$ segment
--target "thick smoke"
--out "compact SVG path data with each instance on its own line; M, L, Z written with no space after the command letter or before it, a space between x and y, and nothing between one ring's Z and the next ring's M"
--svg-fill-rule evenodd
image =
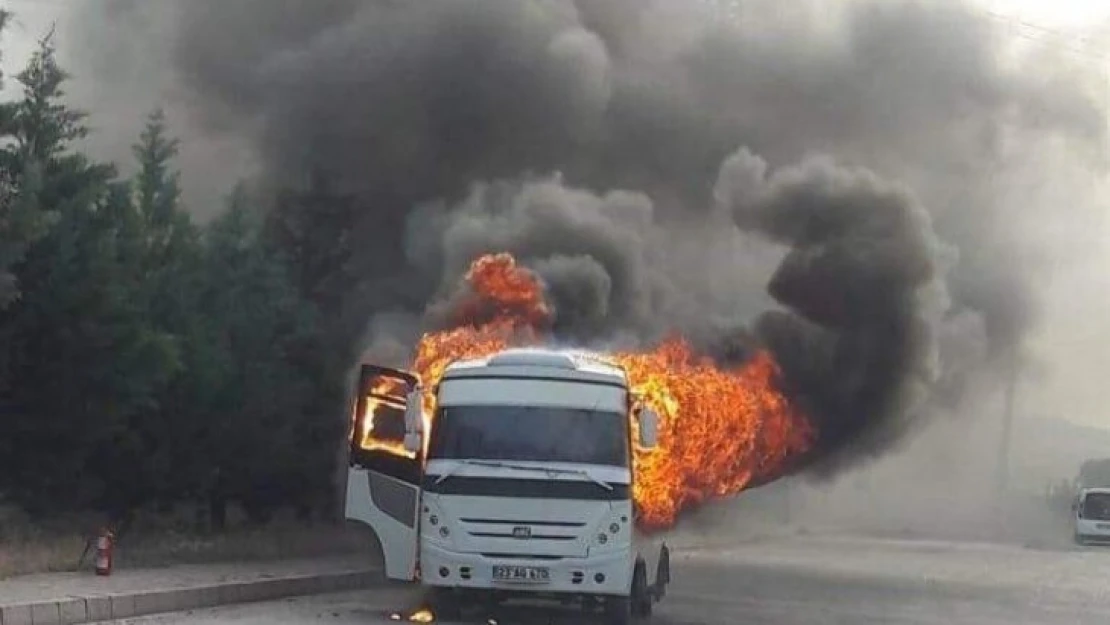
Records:
M556 312L556 339L593 344L611 341L648 343L675 329L695 339L705 351L723 361L743 360L755 345L770 347L784 368L786 389L803 405L820 430L823 460L828 463L864 449L881 449L906 430L921 398L938 378L937 334L949 304L944 278L952 255L936 238L929 216L910 192L865 170L844 168L827 159L814 159L771 173L766 162L744 148L723 163L716 187L717 211L710 224L734 238L747 230L783 247L774 270L760 266L769 294L785 309L760 315L747 331L738 325L753 321L753 316L728 320L727 313L697 295L714 287L697 284L718 271L743 272L746 268L724 262L710 245L700 254L700 269L688 273L672 265L666 255L655 253L673 246L674 237L703 239L711 230L677 232L656 218L652 201L645 195L615 190L601 196L551 180L478 186L459 206L430 208L416 214L414 235L433 239L409 241L411 251L437 250L444 275L442 305L433 306L433 320L447 316L460 278L472 258L485 253L509 250L543 279ZM744 291L728 290L731 297L744 298ZM699 308L683 308L692 298Z
M555 307L555 332L563 338L589 342L626 330L638 336L650 336L664 318L656 307L663 278L653 267L652 248L659 242L652 201L643 194L618 191L599 196L587 191L568 188L556 180L520 182L476 186L467 199L457 206L418 212L411 230L413 237L431 237L432 242L412 241L409 249L439 251L444 288L453 289L472 260L485 253L508 251L534 270L544 280Z
M87 2L81 20L92 43L108 8L141 13L162 38L173 102L205 136L239 136L261 165L263 188L289 186L314 171L357 196L363 209L347 226L364 244L355 262L362 292L383 293L375 301L353 300L354 315L373 320L372 336L393 339L418 327L429 302L449 302L460 274L475 253L510 250L544 278L556 309L555 331L566 340L596 344L644 344L677 329L722 361L741 359L757 344L771 347L784 367L784 383L820 423L825 467L886 449L912 426L938 396L959 390L962 371L982 365L1019 342L1036 319L1045 208L1056 210L1053 175L1078 171L1103 138L1104 122L1080 81L1041 58L1017 72L1004 64L998 27L963 3L788 0L744 2L738 20L723 23L717 3L655 0L376 0L169 0L147 3ZM985 353L946 355L937 346L974 344L985 341ZM434 305L426 324L443 322ZM210 162L237 166L214 152Z
M764 161L743 150L725 162L715 195L744 229L760 232L791 249L768 282L769 292L795 315L770 313L756 325L784 368L789 390L805 404L821 432L820 444L833 451L850 444L860 448L881 448L904 432L938 375L937 330L950 304L944 278L952 258L933 233L930 217L908 191L883 180L867 170L842 169L827 159L814 159L769 175Z

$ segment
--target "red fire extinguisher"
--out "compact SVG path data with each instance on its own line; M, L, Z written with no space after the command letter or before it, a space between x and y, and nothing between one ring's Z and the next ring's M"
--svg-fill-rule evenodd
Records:
M97 539L96 548L95 571L96 575L103 576L111 575L113 563L114 535L110 529L104 527L101 531Z

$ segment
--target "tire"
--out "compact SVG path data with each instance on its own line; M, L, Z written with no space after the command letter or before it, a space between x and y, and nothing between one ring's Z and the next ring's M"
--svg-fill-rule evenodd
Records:
M664 544L660 551L660 555L657 567L657 572L655 582L654 594L657 600L661 600L665 596L667 587L671 581L669 555L669 550Z
M633 617L633 602L631 596L616 597L618 596L606 597L605 604L605 613L607 625L631 625Z
M430 607L437 621L448 620L458 620L462 617L461 601L451 589L443 588L433 588L430 597Z
M653 602L652 589L647 585L646 569L646 565L641 559L635 566L630 597L632 612L635 617L642 618L646 618L652 615Z

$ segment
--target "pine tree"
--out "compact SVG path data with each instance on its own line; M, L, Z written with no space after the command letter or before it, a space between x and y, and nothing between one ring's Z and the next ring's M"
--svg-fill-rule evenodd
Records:
M34 200L38 194L41 175L39 167L11 158L11 149L0 150L0 310L18 297L19 290L16 278L11 270L23 257L29 245L43 235L49 223L49 216L43 213ZM0 104L0 137L17 146L20 139L17 123L20 108L14 103ZM11 16L9 12L0 10L0 34L4 31ZM4 77L0 73L0 87Z
M171 163L178 154L180 143L178 139L169 137L166 118L163 109L156 109L149 116L139 142L131 148L140 168L134 182L139 211L152 228L152 234L169 234L179 222L181 214L179 210L180 190L178 173L171 171ZM165 239L152 241L165 245Z
M322 173L310 176L308 187L303 191L287 190L280 194L273 209L267 213L264 224L266 241L282 256L289 268L290 274L303 296L323 311L339 312L353 278L351 262L355 249L355 242L350 235L352 223L357 214L356 198L336 191Z
M121 182L112 166L95 163L73 149L73 142L87 135L84 113L65 105L66 73L59 66L49 36L18 78L24 91L18 100L0 106L0 208L0 495L38 514L95 507L123 520L143 505L209 499L218 526L228 502L239 501L258 522L280 506L316 507L326 494L344 422L326 416L343 403L343 380L350 348L338 322L323 332L322 313L342 309L353 243L341 237L354 205L322 185L266 218L239 192L223 215L205 228L195 227L182 207L180 184L172 165L179 147L161 110L151 114L134 150L139 173Z
M134 204L142 225L143 251L138 263L144 274L142 295L152 324L173 340L180 367L159 398L157 417L149 421L157 430L150 439L158 441L161 455L174 470L164 475L153 496L164 505L195 496L199 489L199 474L205 470L205 457L192 442L197 439L198 415L205 411L206 399L216 384L211 366L212 351L199 308L199 299L205 280L200 234L181 205L179 175L173 168L173 160L178 154L179 140L170 136L167 119L159 108L150 114L133 152L138 162L138 172L131 182Z
M93 163L69 148L71 142L85 135L84 114L64 104L65 73L57 64L52 43L48 37L20 76L24 98L2 106L0 131L13 139L0 154L0 170L12 175L20 201L55 217L49 228L15 267L22 297L0 315L0 343L5 384L0 393L5 411L0 429L0 487L34 513L90 505L121 516L147 498L166 465L149 420L156 415L159 394L180 367L174 340L151 323L144 290L145 233L143 220L131 202L129 186L112 181L114 168Z
M207 486L216 526L222 524L225 505L231 498L242 502L255 520L264 521L270 512L319 484L311 481L321 472L312 464L318 456L305 432L316 420L314 378L304 374L294 357L314 341L318 320L314 308L300 296L283 264L262 241L262 224L257 212L248 208L246 195L237 192L228 210L207 228L205 240L209 282L201 301L221 354L217 359L224 364L220 391L215 394L217 401L208 414L209 424L200 445L211 454L212 471Z
M307 424L303 435L313 450L318 450L309 474L316 476L335 460L347 422L347 400L344 382L355 354L357 342L354 338L362 332L365 321L363 301L367 296L352 287L360 283L354 267L355 256L359 251L357 240L352 234L358 215L357 198L334 187L325 175L313 171L304 190L288 189L279 194L273 207L265 216L264 239L286 267L301 296L315 307L322 320L313 342L303 344L303 352L292 355L305 379L312 381L319 417ZM334 488L316 484L304 487L323 494L312 506L334 519L338 510L334 496L343 496Z

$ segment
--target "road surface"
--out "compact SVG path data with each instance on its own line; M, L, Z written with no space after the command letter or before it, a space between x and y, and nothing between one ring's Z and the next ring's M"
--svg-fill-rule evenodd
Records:
M665 600L657 606L653 622L659 625L685 625L730 623L788 625L811 623L855 625L876 624L914 624L1049 625L1110 623L1110 550L1038 550L1019 547L838 538L797 537L760 540L724 548L689 550L674 553L673 584ZM342 625L374 625L393 622L390 615L418 605L420 597L407 587L393 587L350 593L312 597L129 620L133 625L285 625L315 623ZM601 622L569 609L516 607L493 614L473 614L466 623L545 625Z

